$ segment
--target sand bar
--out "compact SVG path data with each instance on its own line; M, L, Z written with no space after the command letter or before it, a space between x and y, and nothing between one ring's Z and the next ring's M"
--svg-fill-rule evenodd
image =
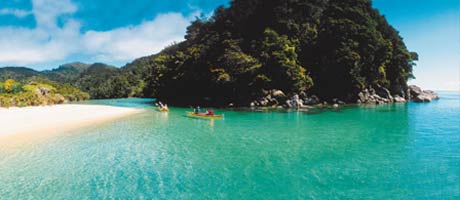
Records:
M6 109L4 108L0 108L0 139L9 136L17 134L43 134L49 132L53 132L69 130L102 122L107 121L137 113L144 111L140 109L118 107L98 105L68 105L39 106L35 107L15 108Z

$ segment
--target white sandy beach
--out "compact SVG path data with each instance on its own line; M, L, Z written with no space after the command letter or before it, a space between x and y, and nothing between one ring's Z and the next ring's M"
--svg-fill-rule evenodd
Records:
M43 134L49 132L63 131L111 120L140 112L142 111L141 109L127 108L99 105L55 105L51 106L44 106L6 109L4 108L0 108L0 138L17 134Z

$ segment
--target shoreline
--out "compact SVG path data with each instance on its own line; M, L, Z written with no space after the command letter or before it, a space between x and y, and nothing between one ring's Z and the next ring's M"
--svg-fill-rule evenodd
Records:
M7 138L26 134L27 135L44 135L49 133L66 131L101 123L128 116L134 114L142 112L142 109L129 108L99 105L60 104L62 105L42 106L15 108L0 108L0 120L1 124L0 129L0 140Z

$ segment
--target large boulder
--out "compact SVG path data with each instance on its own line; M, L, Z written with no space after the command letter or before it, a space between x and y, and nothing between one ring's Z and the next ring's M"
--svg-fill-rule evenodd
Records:
M286 96L284 92L280 90L272 90L271 95L273 98L277 99L281 99L286 98Z
M299 108L303 107L303 102L300 98L298 94L293 95L290 99L286 100L286 104L285 102L286 107L291 108Z
M394 99L390 92L387 88L377 85L375 90L372 86L361 91L357 94L357 103L370 104L383 104L390 103L394 101Z
M424 102L431 102L432 100L432 99L429 95L421 94L416 96L412 99L415 102L419 103Z
M393 101L393 98L390 92L387 88L383 87L377 87L376 92L377 95L384 99L386 99L391 102Z
M367 103L369 99L370 95L369 91L367 90L369 89L364 89L364 90L358 93L358 103Z
M409 89L409 94L411 99L413 99L417 96L421 94L423 93L421 92L423 92L421 88L415 85L411 85L407 88Z
M439 99L439 97L434 91L428 90L423 90L419 87L414 85L410 85L409 87L409 91L410 99L414 101L415 102L430 102L433 100Z
M439 99L438 95L434 92L429 90L424 90L426 91L422 91L422 93L414 97L412 100L415 102L421 103L422 102L431 102L433 100Z

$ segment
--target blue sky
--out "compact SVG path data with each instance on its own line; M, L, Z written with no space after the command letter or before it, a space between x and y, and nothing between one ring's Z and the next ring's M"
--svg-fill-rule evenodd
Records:
M38 69L50 69L67 62L80 61L89 63L100 62L121 66L137 57L153 54L175 41L182 41L186 28L195 17L201 15L210 15L216 6L228 4L228 0L105 0L0 0L0 66L28 66ZM392 25L399 31L409 49L419 53L420 59L414 69L416 79L410 81L425 88L444 90L460 90L460 0L374 0L373 5L381 11Z
M460 0L374 0L373 5L380 10L381 13L385 15L387 19L400 33L409 50L419 53L419 60L414 68L414 73L417 78L409 82L427 88L441 90L453 90L460 91Z

